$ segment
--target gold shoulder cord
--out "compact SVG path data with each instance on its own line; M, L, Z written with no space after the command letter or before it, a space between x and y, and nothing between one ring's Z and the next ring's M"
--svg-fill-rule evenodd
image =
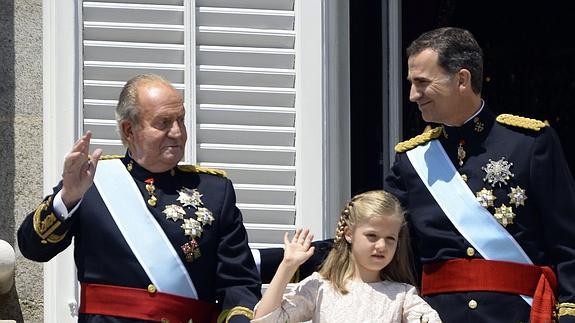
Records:
M402 153L412 149L431 140L439 137L443 131L443 127L436 127L412 138L406 141L398 143L395 147L395 151L398 153Z
M107 160L116 159L120 159L124 157L124 155L102 155L100 158L100 160Z
M575 303L560 303L556 305L557 315L557 317L565 316L569 315L570 316L575 316Z
M233 316L240 315L246 316L248 319L252 320L254 316L254 315L253 311L245 307L239 306L237 306L233 308L228 310L222 311L217 320L217 323L228 323L229 321Z
M53 233L61 224L61 223L52 212L42 220L41 216L48 208L52 197L50 197L41 203L36 210L33 216L33 226L34 230L38 236L42 239L41 243L45 244L49 242L50 243L56 243L61 241L65 237L67 232L61 235L58 235Z
M216 175L222 177L227 177L227 175L225 171L213 168L210 168L193 165L178 165L178 169L184 172L201 173Z
M502 114L496 117L496 121L502 124L538 131L546 126L546 123L540 120L523 117L509 114Z

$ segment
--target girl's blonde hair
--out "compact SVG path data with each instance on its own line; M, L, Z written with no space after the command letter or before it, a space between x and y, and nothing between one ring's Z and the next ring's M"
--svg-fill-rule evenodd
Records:
M409 234L409 230L405 220L405 213L396 197L384 190L373 190L354 196L342 210L336 231L333 247L323 264L319 272L324 278L331 282L334 288L343 295L348 292L345 286L346 281L354 275L355 267L351 252L351 244L347 242L344 236L346 231L365 219L376 217L388 217L395 218L402 223L399 235L397 249L392 260L380 273L382 279L399 282L414 284L415 280Z

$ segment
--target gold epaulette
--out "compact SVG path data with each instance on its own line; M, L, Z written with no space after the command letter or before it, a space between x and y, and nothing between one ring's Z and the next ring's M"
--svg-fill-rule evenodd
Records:
M441 135L443 131L443 127L439 126L427 131L408 140L398 143L395 147L395 151L398 153L402 153L412 149L433 139L437 138Z
M249 320L253 320L254 314L252 310L245 307L239 306L234 307L234 308L222 311L218 317L217 322L218 323L224 323L222 322L228 323L233 316L241 315L246 316Z
M575 303L559 303L556 305L556 309L557 317L565 316L567 315L571 316L575 316Z
M204 167L193 165L177 165L178 169L184 172L200 173L216 175L222 177L227 177L227 175L225 171L217 169Z
M100 160L107 160L116 159L120 159L124 157L124 155L102 155L100 158Z
M512 126L538 131L546 126L545 122L535 119L528 118L509 114L502 114L496 117L496 121L502 124Z
M50 196L39 205L34 213L33 218L33 227L36 234L40 237L43 244L52 243L57 243L61 241L65 237L67 232L60 235L53 233L59 226L60 228L61 223L58 219L53 212L46 212L48 211L52 196Z

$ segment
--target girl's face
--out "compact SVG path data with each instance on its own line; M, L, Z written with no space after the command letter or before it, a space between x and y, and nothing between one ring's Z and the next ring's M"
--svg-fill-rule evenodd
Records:
M370 216L356 224L353 228L347 230L345 237L347 241L351 243L351 250L355 264L355 278L360 279L365 282L373 282L380 281L380 271L390 263L394 255L397 247L402 220L389 216Z

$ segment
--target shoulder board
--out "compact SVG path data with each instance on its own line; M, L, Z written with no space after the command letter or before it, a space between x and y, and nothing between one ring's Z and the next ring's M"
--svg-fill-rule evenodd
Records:
M107 160L116 159L120 159L124 157L124 155L102 155L100 158L100 160Z
M201 173L215 175L223 177L227 177L227 175L225 171L217 169L204 167L193 165L178 165L177 168L182 171L184 172Z
M496 117L496 121L502 124L512 126L538 131L547 125L542 121L535 119L528 118L509 114L502 114Z
M412 149L431 140L439 137L443 131L443 127L439 126L439 127L434 128L412 138L406 141L398 143L395 147L395 151L398 153L402 153Z

